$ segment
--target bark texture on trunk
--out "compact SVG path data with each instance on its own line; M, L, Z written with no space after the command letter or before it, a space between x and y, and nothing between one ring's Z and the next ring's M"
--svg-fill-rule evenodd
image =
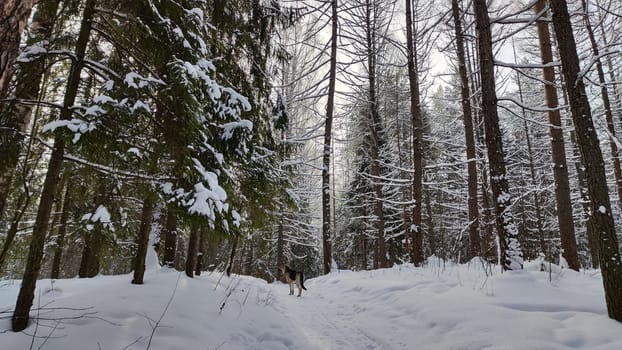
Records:
M423 244L423 232L421 227L422 217L422 208L423 150L423 124L421 110L417 58L413 28L412 0L406 0L405 8L406 16L406 41L409 83L411 102L411 112L413 135L413 169L414 169L412 190L413 194L413 201L411 233L413 240L413 248L412 261L417 267L424 263Z
M35 0L4 0L0 7L0 99L5 96L13 71L13 65L18 54L21 35L25 28L33 6L34 6Z
M0 103L0 153L0 218L2 216L8 195L13 174L18 163L19 156L23 148L24 134L30 122L33 107L32 103L20 103L16 100L36 101L39 92L41 83L45 70L45 54L28 62L21 63L16 79L18 83L15 88L14 99L8 102ZM31 24L30 35L26 44L40 43L46 41L50 42L60 0L44 0L39 2Z
M52 265L51 276L52 279L58 279L60 276L62 256L65 244L65 238L67 230L67 224L69 217L72 198L71 194L72 192L72 181L71 174L68 174L67 182L63 199L62 210L56 240L56 245L54 249L54 253Z
M370 1L366 1L366 30L368 86L368 102L369 122L371 139L370 160L371 165L370 170L375 197L374 204L375 227L376 231L375 247L374 268L383 268L387 266L386 252L384 232L385 230L383 198L380 161L380 151L382 144L382 140L381 129L382 125L380 115L378 109L378 101L376 87L376 29L374 25L375 10L374 5Z
M151 195L147 195L144 200L141 215L141 221L139 231L136 240L137 249L135 258L134 259L134 267L133 278L131 282L133 284L143 284L144 275L145 269L146 257L149 247L149 235L151 231L153 218L153 214L155 207L155 202Z
M323 257L323 268L324 274L328 274L331 269L332 254L331 251L331 241L332 237L331 230L331 222L330 217L331 213L330 200L330 160L333 116L334 112L334 104L336 77L338 21L338 0L332 0L331 9L332 13L331 22L331 47L330 58L329 79L328 98L326 108L326 112L323 153L322 184L322 235Z
M557 92L555 81L555 68L547 65L553 62L553 58L549 28L549 23L542 21L537 21L537 28L541 58L543 66L543 79L546 81L544 91L548 110L547 115L549 123L549 132L552 150L553 172L555 183L555 191L557 210L557 215L560 233L561 245L563 250L562 254L568 263L569 268L578 271L580 267L579 263L572 211L572 206L565 149ZM534 8L536 14L545 15L546 0L539 0Z
M603 159L598 139L593 122L588 98L586 94L585 87L580 71L579 60L573 32L565 0L551 0L552 18L560 54L565 81L579 148L585 169L588 175L587 182L591 220L593 231L597 236L599 251L599 256L607 306L609 317L622 322L622 265L614 223L612 215Z
M613 111L608 87L608 83L605 78L604 68L600 56L600 51L592 27L589 16L588 4L586 0L582 0L582 4L585 15L584 17L585 27L587 31L596 65L600 86L601 94L609 136L612 160L612 164L615 180L615 187L618 197L618 205L621 210L622 208L622 171L620 161L620 153L616 141L616 132L614 124Z
M47 233L50 214L62 167L65 145L63 137L56 137L48 165L48 168L41 195L32 235L26 266L20 290L12 318L12 329L17 332L26 328L29 320L29 312L33 303L36 283L40 271L45 237ZM63 108L60 115L61 120L69 120L72 115L71 107L73 106L77 95L80 81L80 75L91 30L92 20L95 10L95 0L87 0L83 14L75 52L76 59L72 65L63 103Z
M465 133L466 153L467 157L468 195L467 203L468 207L469 237L469 252L470 258L480 255L481 249L479 230L479 211L477 197L477 166L475 144L473 133L473 120L471 106L471 96L469 88L469 83L466 64L466 58L464 46L464 35L462 31L461 11L457 0L452 0L452 12L454 23L454 27L456 42L456 47L458 62L458 71L461 83L461 103L463 114L463 118Z
M177 249L177 218L174 210L169 208L167 211L166 220L166 224L164 230L165 237L164 244L164 250L163 261L164 265L174 269L175 265L175 261Z
M497 100L495 86L494 68L490 22L485 0L473 0L479 44L479 56L482 96L482 113L484 121L485 135L489 164L490 179L496 216L495 221L500 244L501 260L502 267L506 270L522 269L522 252L517 238L518 232L510 207L512 203L506 173L505 162L497 109Z
M188 277L194 277L194 271L196 266L196 262L198 234L199 228L197 224L192 224L189 240L186 259L185 272Z

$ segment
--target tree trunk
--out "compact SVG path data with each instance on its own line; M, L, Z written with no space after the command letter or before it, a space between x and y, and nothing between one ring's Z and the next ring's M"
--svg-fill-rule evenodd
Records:
M410 255L410 229L409 206L408 202L410 201L409 196L410 192L408 186L400 186L400 190L402 197L402 216L404 231L403 248L406 253ZM402 138L401 140L402 129L400 120L399 101L399 81L398 76L396 73L395 90L395 108L397 142L398 160L398 165L400 169L404 169L404 164L406 163L403 159L402 148ZM409 174L404 171L400 171L400 178L405 181L409 178Z
M413 177L413 202L412 217L411 234L413 238L413 249L412 262L417 266L422 265L424 261L423 248L423 233L421 228L422 206L422 199L423 157L422 153L423 149L423 124L421 111L417 61L416 56L416 49L414 39L411 3L412 0L406 0L405 13L406 11L406 42L408 66L408 72L411 102L411 112L413 135L413 168L414 172Z
M151 194L147 194L144 199L141 214L141 223L136 241L137 249L134 261L134 268L133 278L131 282L133 284L143 284L144 275L145 269L146 257L149 247L149 236L151 231L153 218L153 213L155 206L155 202Z
M323 154L322 183L322 233L323 255L323 269L325 275L330 272L332 259L331 248L331 240L332 236L330 226L330 217L331 213L330 200L330 171L329 173L332 130L332 124L333 120L336 74L338 16L338 0L333 0L331 5L332 11L331 19L332 25L329 79L328 97L326 108L326 114L324 140Z
M166 221L166 225L164 230L165 236L164 254L163 259L164 265L174 269L175 265L175 261L177 248L177 218L175 213L173 209L169 208L167 211Z
M613 113L608 89L602 62L600 58L599 48L598 47L589 18L588 5L586 1L582 0L582 4L585 15L584 14L584 19L594 58L596 65L601 91L601 96L603 103L609 136L613 169L615 180L615 186L618 197L618 205L621 210L622 208L622 171L620 161L620 157L618 148L616 144L616 133L613 118Z
M231 248L229 258L227 265L226 272L227 276L230 276L233 271L233 268L236 251L237 245L239 240L238 236L234 236L230 238L231 244Z
M48 168L41 195L32 235L26 266L20 290L12 318L12 329L16 332L26 329L29 319L29 314L34 298L34 292L41 265L45 236L47 232L51 208L53 203L57 185L62 167L65 145L63 137L56 137L48 165ZM77 95L84 58L91 29L91 22L95 6L95 0L87 0L84 11L75 51L76 59L72 65L63 103L63 108L60 115L61 120L69 120L72 115L71 107L73 106Z
M0 98L4 98L13 72L13 65L18 54L21 35L26 26L33 6L35 2L34 0L4 0L1 5L0 20Z
M474 0L473 4L475 12L479 43L479 55L482 95L482 108L485 130L485 134L489 163L490 179L496 213L496 225L500 243L501 263L504 270L522 269L523 262L521 249L517 238L518 232L513 216L510 210L511 200L506 172L503 148L497 110L497 100L495 88L494 65L493 61L492 42L489 17L485 0Z
M206 236L207 234L205 229L202 225L199 230L199 240L196 266L195 273L196 276L200 276L203 270L203 262L205 254L205 250Z
M32 104L25 104L15 101L16 99L34 101L39 93L41 83L45 70L45 57L42 56L29 62L22 63L16 79L18 83L15 89L15 99L9 102L0 103L0 142L0 217L2 217L10 188L11 179L16 168L24 139L24 133L30 122L33 106ZM32 21L30 35L27 41L28 44L40 43L45 40L49 41L51 37L58 7L59 0L47 0L38 2L37 8ZM0 52L4 51L1 46L5 43L3 41L0 45Z
M551 144L557 213L562 250L562 255L568 263L569 268L579 271L580 266L578 258L570 193L567 164L565 155L565 151L557 91L555 84L555 68L549 65L553 60L548 22L538 21L537 26L539 43L543 67L543 78L546 82L544 87L547 106L548 110L549 132ZM539 0L533 9L538 14L545 10L546 0Z
M368 106L371 140L370 159L371 167L370 172L375 196L374 201L374 210L376 234L374 265L377 268L383 268L387 266L384 232L385 226L383 208L383 198L381 174L380 161L380 151L382 143L381 126L380 116L378 110L378 105L376 89L376 29L372 24L374 13L373 5L367 0L366 7L365 27L366 31L368 84Z
M463 119L465 131L466 155L467 155L468 195L467 203L468 207L469 241L469 251L470 259L480 255L481 249L479 230L479 212L477 198L477 162L475 148L475 143L473 133L473 121L470 98L469 82L467 73L466 60L464 49L464 35L462 31L461 14L457 0L452 0L452 11L454 23L454 29L456 37L456 47L458 59L458 71L461 82L461 102L463 114Z
M565 82L580 152L586 172L589 176L587 178L588 192L590 200L590 213L593 219L591 223L596 234L599 247L599 257L605 292L605 296L609 317L622 322L622 266L609 197L603 159L592 118L591 111L583 80L580 74L579 60L566 2L565 0L551 0L552 18L560 54Z
M599 267L598 248L598 244L596 236L593 230L593 225L589 222L593 220L593 218L590 214L589 201L589 197L587 189L587 175L582 164L581 155L578 148L578 144L575 131L572 125L572 121L569 121L568 127L570 130L570 140L572 147L572 152L573 158L577 160L574 163L579 186L580 199L580 203L587 220L586 231L592 268L596 269ZM566 89L563 83L563 74L562 77L562 94L564 105L568 106L568 99Z
M54 279L58 279L60 275L62 256L65 243L65 239L67 228L67 224L69 216L72 197L71 195L72 191L72 183L73 185L71 174L67 174L68 178L65 187L65 193L63 197L63 201L60 218L54 250L53 263L52 261L51 278Z
M473 42L469 51L469 45L465 45L465 49L467 58L467 74L470 78L471 91L474 91L472 108L473 114L473 127L475 143L476 158L480 166L475 168L480 171L480 176L481 182L478 184L482 203L482 208L480 220L480 248L481 246L480 255L487 261L493 261L497 256L496 242L494 238L495 234L494 230L495 226L492 222L492 207L490 203L490 192L488 182L488 178L486 158L483 151L485 146L483 121L481 115L482 112L480 107L481 103L481 84L479 80L479 75L473 73L477 70L474 66L477 59L477 50Z
M196 265L197 246L198 234L199 226L196 224L192 224L188 245L187 254L186 259L185 272L188 277L194 277L194 272Z

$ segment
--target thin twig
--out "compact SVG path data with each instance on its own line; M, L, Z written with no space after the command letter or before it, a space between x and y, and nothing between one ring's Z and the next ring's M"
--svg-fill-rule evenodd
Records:
M160 317L157 322L156 322L154 327L152 327L152 330L146 349L147 350L150 348L150 345L157 329L158 328L160 323L164 317L175 296L177 288L178 288L178 283L181 276L181 272L180 272L176 281L176 284L172 294L168 301L168 302Z

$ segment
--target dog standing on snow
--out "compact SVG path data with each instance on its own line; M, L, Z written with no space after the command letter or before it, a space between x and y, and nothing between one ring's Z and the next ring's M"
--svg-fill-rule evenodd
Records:
M304 285L304 279L303 272L296 271L292 269L289 266L285 265L279 268L279 269L284 276L290 288L289 296L294 294L294 281L299 291L298 296L300 298L303 288L305 291L307 290Z

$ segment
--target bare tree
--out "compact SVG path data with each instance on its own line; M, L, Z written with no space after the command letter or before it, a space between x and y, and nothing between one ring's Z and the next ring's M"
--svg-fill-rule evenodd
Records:
M607 306L609 317L622 322L622 265L616 233L612 214L604 166L604 162L595 128L593 123L591 110L580 70L578 54L567 5L565 0L551 0L552 18L560 54L563 72L579 148L584 166L587 174L587 184L590 203L591 227L597 236L599 256Z
M486 0L474 0L473 4L476 20L479 44L479 57L482 97L482 111L485 129L485 135L489 164L490 179L496 215L496 223L497 233L499 237L501 265L506 270L522 269L522 254L518 239L518 231L513 218L510 207L512 203L507 180L503 147L497 109L497 99L496 95L491 30Z
M413 240L413 251L412 260L415 265L420 265L424 262L423 247L423 232L421 227L422 207L423 151L423 125L421 109L421 102L418 69L418 64L416 54L414 25L413 20L413 11L412 0L406 0L405 10L406 14L406 50L411 102L411 112L413 135L413 168L414 172L413 177L412 193L413 207L412 212L411 233Z
M552 154L553 172L555 183L555 192L557 208L557 215L559 226L562 249L562 256L566 259L569 268L578 271L580 267L578 258L572 210L568 172L560 113L560 109L555 82L555 68L551 65L553 58L548 22L543 21L537 21L537 28L541 57L543 77L545 82L544 91L546 101ZM546 12L546 0L539 0L535 5L534 10L538 16L544 16Z
M464 35L462 27L462 15L458 0L452 0L452 14L454 22L455 40L456 51L458 60L458 72L460 77L461 87L461 102L465 132L466 154L467 155L468 195L467 203L468 207L469 235L469 253L470 257L479 256L481 250L479 230L479 212L477 198L477 168L475 144L473 133L473 122L471 102L471 96L469 88L469 81L467 72L465 51L464 44Z
M325 275L330 272L332 259L331 248L331 222L330 217L331 213L330 200L330 166L331 148L332 128L335 100L336 69L337 61L338 17L338 0L332 0L331 5L331 43L328 94L326 108L326 113L324 137L324 144L322 160L322 235L323 257L323 268Z

